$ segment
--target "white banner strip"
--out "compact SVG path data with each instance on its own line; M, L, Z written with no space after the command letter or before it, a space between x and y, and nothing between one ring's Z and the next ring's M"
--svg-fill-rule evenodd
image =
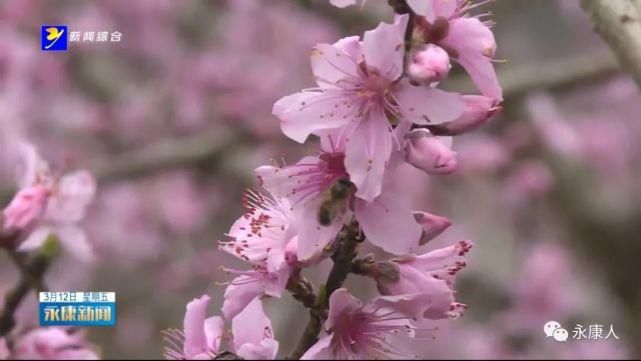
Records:
M83 292L79 291L73 292L69 291L65 292L39 292L39 300L41 303L54 302L60 302L65 303L69 302L73 303L92 302L116 302L116 293L114 292L91 291Z

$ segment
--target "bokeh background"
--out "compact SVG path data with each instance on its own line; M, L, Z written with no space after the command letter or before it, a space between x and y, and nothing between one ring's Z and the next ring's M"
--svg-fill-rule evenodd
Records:
M312 45L359 33L393 17L384 0L368 0L364 6L338 10L324 0L243 0L225 1L111 0L68 1L3 0L0 7L0 140L20 136L33 141L51 163L60 167L89 169L99 178L99 192L84 223L96 257L85 263L63 253L46 279L53 290L114 290L118 298L118 326L87 330L89 339L100 345L104 358L158 358L164 347L160 330L181 326L186 302L207 292L215 301L210 313L217 313L227 277L217 269L221 266L239 267L237 262L217 250L217 243L242 211L240 196L245 188L255 186L251 169L282 157L291 163L315 150L313 144L301 147L283 136L270 110L274 100L312 84L308 55ZM641 248L641 96L633 81L619 71L605 44L592 32L591 24L576 0L494 1L480 9L493 12L498 49L496 66L505 91L504 111L485 128L455 139L461 167L454 176L430 177L406 168L403 179L416 194L416 207L451 218L455 224L440 237L424 246L426 250L467 238L476 242L467 267L458 278L459 299L471 306L463 319L445 322L413 345L421 356L440 358L614 358L641 357L641 286L638 267ZM72 43L67 53L41 53L39 39L41 24L68 24L70 31L118 31L123 34L120 43ZM265 302L284 356L291 348L307 322L303 307L287 296ZM577 325L603 324L606 334L611 324L619 339L557 342L544 338L543 323L554 319L571 331ZM12 165L0 163L0 204L5 204L15 189ZM32 296L19 310L20 328L37 326L36 298ZM0 296L15 283L17 271L3 258L0 262ZM353 275L347 284L365 299L374 294L372 283ZM471 91L475 90L456 66L446 88ZM322 264L306 273L319 284L330 264Z

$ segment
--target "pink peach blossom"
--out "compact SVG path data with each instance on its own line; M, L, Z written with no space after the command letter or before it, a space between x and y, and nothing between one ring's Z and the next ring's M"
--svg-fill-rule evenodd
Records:
M172 329L165 331L165 338L169 345L165 349L165 359L179 360L184 359L190 360L203 359L213 359L220 351L220 346L223 333L223 320L217 316L206 318L207 308L210 302L210 296L204 295L193 300L187 304L184 320L183 330Z
M97 360L99 357L88 342L84 340L82 334L78 332L58 327L49 327L47 328L39 328L31 331L18 339L14 346L10 357L11 359L40 360Z
M250 360L271 360L275 358L278 351L279 343L274 338L274 332L272 328L271 322L264 312L261 300L256 298L241 312L232 320L233 348L238 356Z
M255 299L263 295L280 298L284 292L292 270L291 268L284 268L274 271L268 271L264 266L258 265L254 265L251 270L241 271L222 269L228 273L235 273L240 274L230 282L227 287L224 294L224 299L221 311L227 320L232 319L241 312Z
M419 294L399 296L379 296L364 304L353 296L345 289L341 288L333 292L329 301L329 314L324 326L327 334L322 336L300 359L384 359L407 356L390 342L390 338L400 336L415 337L415 327L412 323L412 315L405 314L404 309L413 308L422 308L427 298L425 294Z
M20 148L23 162L21 171L20 184L22 188L11 203L3 212L5 219L5 228L29 228L17 249L21 251L31 250L40 247L51 234L55 234L70 252L81 260L88 260L92 258L91 248L82 229L77 225L84 217L88 205L93 199L96 188L95 179L88 171L77 171L55 178L50 171L48 164L42 159L33 145L24 142Z
M76 224L84 217L86 208L94 197L96 186L93 176L88 171L77 171L63 176L50 191L51 192L44 215L38 225L20 245L19 250L30 250L40 247L51 234L55 234L63 245L75 256L82 260L90 260L93 256L91 247L87 240L84 231Z
M400 148L400 143L387 114L392 114L398 121L422 124L434 124L453 120L463 112L463 103L460 95L428 87L411 86L406 79L398 81L403 72L404 34L407 23L407 16L398 16L394 24L381 23L376 29L365 32L362 42L355 36L345 38L332 45L319 43L312 52L312 69L319 87L284 97L274 104L273 112L281 121L282 132L295 141L304 142L310 134L317 134L322 130L337 129L341 131L337 142L346 142L345 167L357 189L356 196L367 201L372 201L381 194L383 179L394 145Z
M452 58L456 60L468 73L483 95L490 97L498 101L502 101L502 90L492 64L496 49L496 42L493 34L490 29L491 23L482 21L475 17L468 16L468 11L485 2L475 3L464 0L408 0L408 5L419 15L423 16L419 24L426 42L435 44L447 50Z
M318 255L327 245L331 243L341 228L353 204L353 213L366 234L369 241L387 251L396 254L405 254L417 247L421 234L421 228L415 221L407 194L392 182L394 172L401 159L400 152L394 152L390 164L390 173L385 178L382 185L382 193L370 202L353 196L348 189L345 199L339 200L335 216L328 224L320 224L318 215L326 196L339 181L348 180L345 165L345 142L335 142L337 132L321 134L321 154L315 157L305 157L295 165L279 167L265 166L257 168L255 172L264 186L273 190L279 196L290 198L293 208L293 223L298 231L298 257L302 262Z
M299 265L297 254L297 234L291 222L291 206L287 199L259 192L247 191L242 199L247 212L233 224L228 234L231 240L219 243L221 249L251 264L251 270L241 271L226 268L222 269L230 274L239 274L229 284L225 292L222 312L227 319L231 319L244 309L254 299L264 294L274 297L280 297L293 270Z
M296 236L296 232L291 224L292 212L290 202L285 198L277 197L271 194L247 190L243 196L243 203L247 212L233 224L227 235L231 237L229 241L220 242L220 249L248 262L265 264L270 271L275 271L287 266L286 251L287 246Z
M382 295L406 295L420 293L427 293L426 298L430 300L424 304L423 313L416 316L431 319L454 318L460 317L467 307L466 305L456 302L454 298L453 284L456 273L466 266L464 256L472 248L472 243L468 241L462 241L454 245L439 249L420 255L409 255L392 261L398 268L398 279L383 277L377 279L378 288ZM412 309L405 312L411 313Z

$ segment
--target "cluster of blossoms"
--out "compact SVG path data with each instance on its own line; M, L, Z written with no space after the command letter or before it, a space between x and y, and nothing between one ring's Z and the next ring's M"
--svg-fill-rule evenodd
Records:
M94 197L96 190L96 181L88 171L81 170L59 175L52 171L47 163L42 159L33 145L25 142L17 145L19 161L18 183L19 189L10 202L0 213L0 246L11 253L15 253L21 268L28 268L29 264L25 262L31 254L38 254L41 247L50 239L58 241L75 257L84 261L90 260L94 255L83 231L78 224L84 217L87 207ZM8 330L3 326L3 333L0 339L0 359L98 359L98 355L90 344L84 340L83 333L77 330L58 327L35 328L27 332L19 331L8 334ZM3 323L8 322L6 318L13 315L3 314Z
M9 204L3 210L0 224L2 237L3 247L16 247L18 251L28 251L40 248L50 235L55 235L66 248L78 258L84 260L92 258L92 251L83 231L77 224L84 216L87 207L94 197L96 190L96 181L88 171L81 170L58 176L51 171L48 164L40 156L34 146L28 143L20 143L19 148L22 162L19 179L19 190Z
M290 357L306 359L381 358L408 355L393 343L392 337L415 337L429 320L458 318L467 306L455 301L454 276L466 265L465 256L473 244L467 240L420 255L418 247L442 233L451 223L447 218L411 209L410 196L393 177L401 164L408 163L432 175L449 174L457 169L457 154L451 149L452 137L478 128L500 109L501 91L492 64L496 46L490 24L468 14L475 4L457 0L391 1L397 14L393 24L384 23L360 36L346 37L333 44L319 44L312 49L311 64L317 86L282 98L274 104L273 113L280 120L283 134L303 144L312 134L320 139L320 150L292 165L263 166L254 170L262 190L247 191L242 200L247 212L234 223L219 248L251 265L248 270L223 269L236 277L226 287L221 316L206 318L207 295L188 304L183 331L169 330L167 358L201 359L220 355L225 319L232 322L229 350L241 358L275 358L279 345L261 305L264 297L280 297L287 289L311 311L312 318L323 324L324 333L302 341ZM447 76L452 62L462 65L480 90L481 95L464 95L436 89L439 82ZM341 285L350 272L373 278L381 295L362 303ZM300 272L331 256L335 263L327 283L317 294ZM356 258L358 244L366 240L396 257L378 262L371 256ZM341 7L353 2L333 1Z
M85 339L83 334L76 329L70 329L59 327L48 327L46 328L38 328L20 336L10 347L4 338L0 340L0 359L41 360L95 360L99 359L93 345L89 344Z

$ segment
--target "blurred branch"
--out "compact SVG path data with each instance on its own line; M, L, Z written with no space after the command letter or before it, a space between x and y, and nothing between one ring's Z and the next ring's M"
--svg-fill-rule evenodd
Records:
M198 134L165 140L117 155L113 155L88 167L100 183L113 181L128 178L140 177L176 167L201 165L205 166L234 149L236 145L246 140L251 135L241 132L233 132L229 130L220 128ZM0 205L7 204L17 189L10 187L2 187L0 191Z
M378 23L378 19L374 17L368 12L363 10L357 6L353 6L351 10L340 9L330 4L329 1L305 0L297 0L298 5L307 10L311 11L332 21L339 27L342 33L357 33L362 31L362 29L371 27Z
M615 54L624 69L633 76L639 86L641 86L641 1L637 0L582 0L581 4L585 11L590 14L596 30L607 43Z
M562 90L605 78L620 71L618 64L609 52L603 52L595 54L583 55L512 67L507 67L497 73L504 92L505 104L516 98L522 97L533 90L541 89L554 90ZM461 75L453 78L445 84L445 88L466 93L473 93L478 92L466 75Z
M153 144L109 158L92 167L92 171L99 181L110 181L124 178L137 177L174 167L196 165L220 156L238 142L241 135L220 128L199 134L172 139L163 140Z
M234 146L250 137L247 133L237 134L227 129L218 128L200 134L165 140L104 159L91 168L100 183L127 178L143 176L168 169L184 166L205 165L229 152ZM505 103L509 103L510 99L518 98L536 89L560 90L604 78L618 72L619 68L614 58L608 53L601 53L594 55L583 55L531 65L525 65L500 71L498 75L503 86ZM447 81L446 88L472 93L477 92L467 76L460 76ZM15 192L14 187L1 187L0 192L0 204L6 204Z
M199 134L166 140L107 159L99 163L92 169L99 181L109 181L129 177L141 176L173 167L195 165L220 157L240 141L250 136L246 134L236 134L229 130L219 128ZM518 97L532 90L543 88L556 90L603 78L619 71L618 65L609 53L601 53L594 55L585 55L533 65L510 68L498 73L504 88L505 98ZM470 89L468 77L461 77L453 80L450 84L460 88Z
M0 315L0 337L4 337L12 330L15 325L15 313L23 300L32 289L39 291L45 289L43 278L49 266L52 256L44 252L39 252L30 259L22 255L15 252L15 250L8 250L9 255L20 270L20 278L18 284L5 295L4 309Z
M641 288L638 278L637 262L641 257L641 244L636 240L641 232L641 209L626 213L613 212L602 205L594 195L594 191L598 186L584 167L561 158L557 154L549 153L546 157L556 176L557 186L551 197L558 211L558 216L567 222L573 244L584 251L590 259L590 268L597 264L613 293L620 301L625 310L628 335L637 357L641 354L641 344L632 341L641 339Z

